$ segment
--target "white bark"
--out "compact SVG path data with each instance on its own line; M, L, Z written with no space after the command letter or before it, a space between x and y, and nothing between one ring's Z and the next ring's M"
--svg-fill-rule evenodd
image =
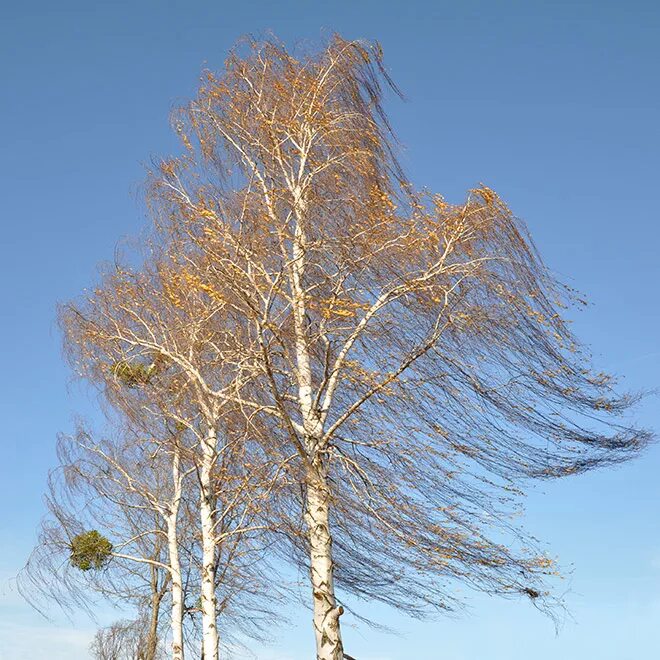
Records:
M180 456L177 449L175 449L172 470L174 489L174 495L169 514L166 519L171 580L171 621L172 643L172 660L184 660L183 623L184 604L183 599L183 590L177 533L177 523L181 494Z
M329 527L329 492L323 475L314 474L308 479L306 511L305 517L310 541L310 569L313 599L313 622L316 640L317 660L343 660L344 655L339 622L339 618L343 612L343 607L337 606L334 590L334 569L332 555L332 539Z
M211 428L202 444L202 462L200 472L200 518L202 537L201 601L202 621L202 647L205 660L218 660L217 605L215 591L215 571L216 549L214 522L214 503L212 477L212 470L216 455L216 434L215 429Z
M337 606L334 588L334 567L332 553L332 538L329 526L329 512L330 500L327 479L319 459L323 434L323 419L314 406L311 361L305 320L306 312L304 283L306 238L303 225L306 208L306 204L299 187L295 186L291 190L294 200L294 212L296 223L291 266L291 288L293 307L298 388L298 402L305 434L305 447L310 465L307 481L307 496L305 516L310 545L310 572L313 600L313 621L316 640L317 660L344 660L339 620L344 608ZM304 154L301 158L301 175L304 170Z
M172 660L184 660L183 631L183 590L178 553L178 549L175 536L174 540L168 538L169 543L170 561L172 565L171 576L172 576L171 593L171 619L172 641Z

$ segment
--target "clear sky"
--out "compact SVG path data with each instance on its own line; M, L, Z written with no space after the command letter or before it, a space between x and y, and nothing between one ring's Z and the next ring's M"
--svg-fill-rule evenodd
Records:
M44 621L19 600L10 579L22 566L33 543L48 469L54 465L54 435L72 428L74 414L93 410L93 401L80 387L69 387L54 320L56 302L70 298L93 281L96 263L112 258L117 242L140 231L146 222L138 193L144 162L175 147L168 123L169 108L192 94L202 67L219 68L228 49L241 34L272 30L287 43L318 39L335 30L350 38L379 39L389 68L408 100L390 99L389 111L405 149L402 157L412 179L458 202L465 190L482 181L496 190L527 223L549 266L595 303L576 317L576 330L592 347L598 365L624 376L627 388L654 388L660 383L658 218L660 5L656 0L526 1L365 0L189 1L4 2L0 15L0 198L3 309L0 408L2 452L0 480L0 660L83 660L95 624L84 619ZM655 657L660 647L660 446L636 462L612 471L557 482L534 491L528 499L527 524L573 572L566 585L570 614L557 637L552 624L526 603L504 602L467 594L471 607L461 618L419 624L382 609L382 620L400 630L398 637L366 629L346 616L346 650L360 660L624 660ZM313 647L309 613L301 608L270 650L255 649L258 660L306 660ZM639 409L638 421L660 430L657 396Z

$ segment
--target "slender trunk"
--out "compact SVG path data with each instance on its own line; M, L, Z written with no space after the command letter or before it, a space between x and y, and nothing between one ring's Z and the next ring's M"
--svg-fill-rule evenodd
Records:
M152 576L152 597L149 627L144 656L144 660L154 660L156 656L158 641L158 629L160 606L162 595L158 589L158 570L153 566L151 566Z
M180 454L176 447L173 459L172 470L174 489L174 495L167 521L167 531L169 562L171 570L171 606L172 660L183 660L184 656L183 631L183 616L184 610L183 591L177 533L178 514L181 496Z
M183 660L184 656L183 637L183 590L176 535L171 535L168 528L168 538L170 558L172 583L171 586L171 620L172 642L172 660Z
M313 621L316 639L317 660L343 660L343 649L339 619L344 610L341 606L337 606L334 588L332 549L332 539L329 527L329 493L325 476L317 473L310 476L308 480L305 518L310 542L310 567L313 597Z
M202 444L202 463L200 471L200 511L202 538L201 600L202 620L202 640L203 656L205 660L218 660L218 654L217 609L215 591L215 568L216 550L214 520L214 499L212 479L212 470L216 454L216 435L214 429L209 431L208 435Z

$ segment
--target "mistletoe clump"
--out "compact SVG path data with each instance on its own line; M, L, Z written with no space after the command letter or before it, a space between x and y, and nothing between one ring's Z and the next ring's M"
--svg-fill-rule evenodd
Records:
M70 545L70 563L75 567L82 571L88 571L92 569L98 570L102 568L110 559L113 547L111 542L96 530L92 530L80 534L73 538Z
M128 387L133 388L148 384L155 368L154 364L147 365L141 362L137 362L119 361L114 364L112 369L115 376Z

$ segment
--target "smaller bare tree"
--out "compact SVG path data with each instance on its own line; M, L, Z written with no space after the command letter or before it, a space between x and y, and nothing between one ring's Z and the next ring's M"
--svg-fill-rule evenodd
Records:
M145 632L149 627L149 623L143 619L138 619L134 621L119 621L97 631L90 646L90 652L94 660L165 660L166 655L160 646L152 650L152 639Z

